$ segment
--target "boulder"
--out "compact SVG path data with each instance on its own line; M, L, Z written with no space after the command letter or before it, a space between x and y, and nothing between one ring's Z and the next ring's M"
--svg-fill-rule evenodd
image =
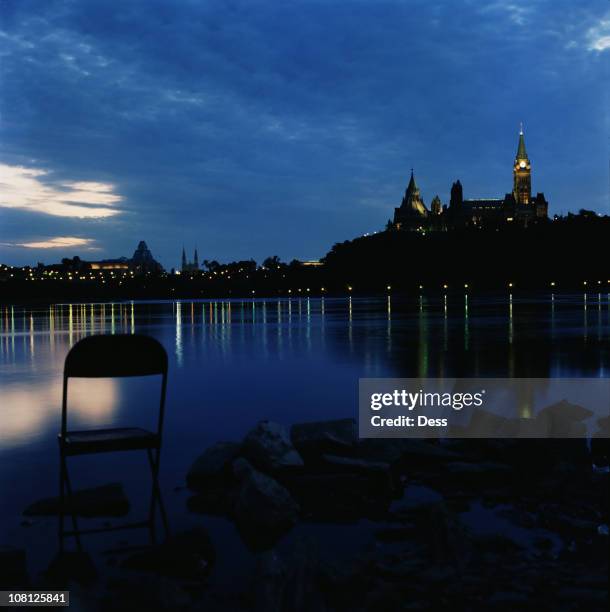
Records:
M545 417L558 418L562 420L577 421L582 421L587 419L594 415L592 411L576 404L573 404L565 400L561 400L540 410L537 416L539 417Z
M266 547L294 525L298 519L300 508L287 489L269 476L258 471L244 458L238 458L233 462L234 474L239 483L232 512L234 521L245 540L255 548Z
M388 474L390 467L389 463L381 461L375 461L364 459L327 454L323 454L321 458L323 469L329 472L350 472L374 474Z
M120 517L128 514L130 507L129 502L120 483L112 483L104 486L72 492L72 496L66 496L64 500L66 514L74 513L79 516L88 518L101 517ZM60 497L52 497L42 499L32 504L25 509L23 514L27 516L40 516L57 515L60 511Z
M295 474L290 480L285 482L293 497L297 500L303 511L304 516L312 520L340 522L352 522L366 517L379 520L385 518L385 513L396 493L392 480L387 472L368 472L345 470L344 465L341 470L332 472L325 470Z
M354 419L344 419L296 424L291 427L290 435L292 442L296 448L306 460L319 458L323 454L329 454L350 455L354 453L357 441L357 427Z
M414 514L423 512L427 513L434 507L440 506L444 507L445 501L443 495L437 491L429 487L421 485L411 485L406 487L402 498L393 502L390 507L390 513L397 518L404 519L412 518Z
M231 463L238 455L240 448L240 444L233 442L219 442L207 448L194 462L187 473L187 484L191 489L196 491L203 490L221 483L232 478Z
M299 467L303 465L303 460L293 445L284 426L270 421L260 421L257 426L246 435L242 445L242 454L258 469L265 471L274 471L284 468Z

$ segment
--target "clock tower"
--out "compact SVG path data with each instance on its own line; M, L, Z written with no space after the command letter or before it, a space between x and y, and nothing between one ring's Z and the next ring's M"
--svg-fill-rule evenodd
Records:
M514 180L513 194L517 204L531 204L531 164L526 152L523 129L521 125L519 137L519 142L513 170Z

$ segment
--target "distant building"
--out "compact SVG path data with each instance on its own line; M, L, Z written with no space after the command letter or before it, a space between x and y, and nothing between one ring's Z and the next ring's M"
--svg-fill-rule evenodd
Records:
M101 260L97 261L83 262L84 266L92 270L130 270L129 260L123 256L122 258Z
M418 187L415 180L413 170L411 170L410 180L404 195L400 206L395 208L394 217L394 225L396 229L422 229L427 225L428 211L422 198Z
M195 272L200 270L198 255L197 249L194 250L194 257L192 262L187 260L186 255L184 247L182 251L181 270L182 273L189 272Z
M144 273L149 272L154 273L163 271L162 267L153 257L151 252L144 241L140 241L129 263L130 267L134 272Z
M91 270L118 270L131 271L135 273L158 273L163 272L163 268L153 257L151 252L144 241L140 241L131 259L125 257L121 257L116 259L108 259L96 261L83 261L81 265Z
M426 207L421 196L412 171L409 183L400 207L395 208L394 219L388 226L392 229L400 229L420 231L431 230L443 230L471 225L478 226L514 222L526 225L537 220L548 218L548 204L542 192L532 196L531 189L531 164L526 150L523 131L521 128L519 135L518 149L513 166L513 191L500 198L464 199L462 183L458 180L452 184L449 206L443 206L437 195L432 201L430 211Z

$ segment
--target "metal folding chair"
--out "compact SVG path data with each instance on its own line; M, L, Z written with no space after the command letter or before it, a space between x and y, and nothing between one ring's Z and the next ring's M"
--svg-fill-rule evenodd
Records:
M167 380L168 361L166 351L159 342L150 337L139 335L99 335L85 338L75 344L66 357L64 369L61 432L58 437L60 456L60 497L59 530L60 550L63 550L64 538L72 536L76 538L77 546L81 549L80 534L97 533L116 530L148 527L155 542L155 513L158 504L165 534L169 532L167 518L161 496L158 480ZM67 467L67 457L87 454L130 450L146 450L152 475L152 490L148 520L116 526L79 530L76 508L71 503L72 530L66 531L64 525L66 510L66 495L72 499L72 489ZM119 428L72 431L67 430L68 379L73 378L106 378L148 376L162 375L162 382L157 431L153 432L140 428Z

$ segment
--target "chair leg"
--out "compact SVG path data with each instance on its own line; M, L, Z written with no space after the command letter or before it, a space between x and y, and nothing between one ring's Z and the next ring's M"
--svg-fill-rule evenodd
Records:
M156 456L153 456L152 449L147 449L148 457L152 475L152 490L149 515L149 520L151 524L151 533L154 543L155 533L155 521L156 505L158 505L166 538L169 534L169 528L168 521L161 493L158 479L160 458L160 448L156 449Z
M64 480L69 499L71 502L73 498L73 494L68 472L67 465L66 457L62 455L62 464L63 468ZM71 506L71 515L74 534L76 540L77 546L79 551L82 551L82 546L80 537L79 532L77 518L76 513L73 506Z
M64 493L65 487L64 458L60 448L60 466L59 473L60 471L59 488L59 499L60 501L58 517L58 525L59 547L60 553L63 553L64 549L64 527L65 505L65 497Z

